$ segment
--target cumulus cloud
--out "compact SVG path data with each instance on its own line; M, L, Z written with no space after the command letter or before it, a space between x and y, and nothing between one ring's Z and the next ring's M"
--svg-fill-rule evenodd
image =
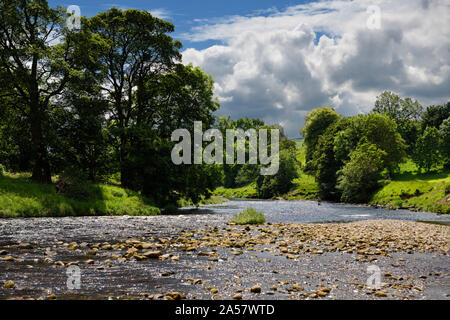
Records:
M224 43L201 50L190 48L183 52L183 62L200 66L216 80L215 92L222 105L219 115L259 117L270 123L281 123L291 137L298 136L298 130L303 124L305 114L311 109L327 105L347 116L370 111L377 96L384 90L391 90L401 95L415 98L425 105L443 103L450 99L450 58L450 30L449 26L450 6L447 0L394 0L388 1L361 0L357 1L323 1L290 7L282 11L271 9L267 15L236 16L206 21L181 37L193 41L215 40ZM381 17L379 29L367 26L373 12L366 9L374 5L380 8Z

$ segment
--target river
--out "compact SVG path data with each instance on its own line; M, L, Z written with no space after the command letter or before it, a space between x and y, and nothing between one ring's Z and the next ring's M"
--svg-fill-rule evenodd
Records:
M402 220L432 222L450 225L450 215L440 215L435 213L425 212L416 212L408 210L389 210L381 208L376 208L368 206L331 203L323 202L319 205L316 201L308 201L296 200L292 201L282 200L237 200L235 199L222 204L203 206L197 210L190 208L184 208L181 212L190 213L198 212L222 215L232 215L243 211L247 208L252 207L258 211L264 213L267 222L276 223L339 223L366 220Z

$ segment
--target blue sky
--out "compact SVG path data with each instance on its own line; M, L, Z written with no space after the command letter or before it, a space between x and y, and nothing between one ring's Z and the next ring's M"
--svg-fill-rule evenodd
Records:
M288 7L300 4L307 3L312 1L274 0L228 0L224 1L212 0L186 0L182 1L178 0L132 0L128 1L116 0L94 1L84 0L64 1L53 0L49 1L51 6L60 6L67 7L71 5L78 5L83 16L90 17L111 7L125 8L133 8L152 11L166 20L175 24L175 31L174 38L178 39L180 35L190 32L193 27L200 25L206 20L210 21L215 19L238 15L238 16L257 15L264 16L275 10L282 10ZM184 48L192 47L198 49L202 49L221 42L212 40L198 42L194 42L183 39Z
M175 26L174 38L183 41L183 63L199 66L215 79L215 94L221 105L217 115L229 115L234 119L245 116L262 119L269 124L281 124L290 137L296 137L307 113L314 108L328 106L345 116L371 112L377 96L386 90L392 91L403 97L415 98L424 106L450 102L450 30L449 25L450 5L448 0L323 0L319 1L267 0L227 0L223 1L191 0L178 1L112 0L97 1L87 0L50 1L51 6L79 5L82 15L90 17L114 6L122 9L133 8L149 11L159 17L172 22Z

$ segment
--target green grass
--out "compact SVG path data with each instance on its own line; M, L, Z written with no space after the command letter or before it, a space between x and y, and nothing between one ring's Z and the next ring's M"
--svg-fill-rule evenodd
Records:
M214 195L207 199L203 197L202 198L199 203L199 205L209 205L220 204L226 202L230 201L229 200L222 196ZM177 207L181 208L184 207L190 207L194 206L194 204L191 200L187 200L183 198L177 201Z
M82 201L66 197L56 193L56 189L54 185L48 185L35 183L30 181L30 174L7 174L4 176L0 176L0 218L29 217L47 217L80 216L119 215L156 215L160 213L159 209L152 205L150 200L135 192L115 186L96 184L86 184L82 186L88 193L88 198Z
M228 188L220 187L215 190L214 193L215 196L219 196L227 198L237 198L241 199L248 198L257 198L258 196L255 183L253 183L246 186L239 188Z
M305 200L316 199L319 195L319 187L315 180L313 176L305 174L304 172L300 172L300 177L293 180L294 186L292 191L287 194L282 198L289 200Z
M396 175L392 181L382 181L382 188L375 193L371 199L370 204L375 204L382 205L388 208L394 209L405 208L421 211L426 211L450 214L450 195L446 193L446 188L450 183L450 171L434 172L426 174L422 173L417 173L415 167L412 163L408 162L400 167L400 174Z
M244 211L236 215L232 218L230 222L236 224L240 225L253 224L262 224L266 222L265 218L263 214L258 212L253 208L249 208Z

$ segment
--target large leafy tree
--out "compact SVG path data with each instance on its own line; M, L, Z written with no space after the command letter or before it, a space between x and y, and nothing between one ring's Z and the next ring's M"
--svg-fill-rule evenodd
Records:
M279 163L279 169L276 175L269 176L264 176L259 174L259 169L256 173L258 174L256 180L256 187L259 197L265 199L285 194L290 191L293 186L293 179L298 178L300 173L298 173L299 165L295 153L296 149L295 142L289 143L290 141L286 139L280 140Z
M413 160L420 169L425 169L427 173L434 167L440 163L441 159L441 154L439 148L440 142L440 138L438 129L434 127L427 127L424 132L422 136L418 139L415 146L415 150L413 156Z
M352 118L349 127L345 130L336 135L335 144L335 150L337 158L343 161L347 161L351 152L356 149L358 145L366 141L377 146L377 148L385 152L382 158L384 167L388 169L389 173L392 174L400 163L405 159L405 145L403 140L400 135L396 130L396 126L395 122L386 116L378 114L370 114L365 116L360 116Z
M396 94L389 91L384 91L381 95L377 97L373 111L374 113L385 114L396 122L399 123L407 120L416 121L420 121L423 111L423 107L415 100L409 98L403 99Z
M427 127L434 127L438 129L439 129L444 120L450 117L450 102L448 102L444 105L440 106L429 106L426 110L423 115L421 125L422 123L422 132L423 130L424 132Z
M145 99L146 93L145 85L150 81L157 82L161 75L173 71L174 65L181 57L179 51L181 43L172 39L168 34L174 31L174 26L170 23L152 16L149 12L132 9L123 11L115 7L90 19L87 25L91 32L95 33L108 44L108 48L100 58L104 68L105 75L102 90L107 94L110 104L111 119L116 129L114 133L116 137L122 184L126 186L132 185L132 179L127 169L127 162L130 155L130 141L129 128L148 119L143 119L143 110L146 106L144 100L149 101L149 99Z
M249 183L255 181L259 173L259 168L253 165L231 164L225 164L223 166L223 185L228 188L232 188L244 185ZM229 129L233 130L240 129L244 131L251 129L257 130L265 126L264 120L256 119L249 119L248 117L240 118L236 120L232 120L230 116L226 117L220 117L216 118L215 127L220 130L224 138L224 144L227 144L226 134L226 130ZM248 144L246 144L246 159L248 159ZM235 141L235 150L237 149L237 145Z
M327 107L322 108L314 109L307 114L305 118L306 123L304 127L300 131L304 137L304 144L306 147L306 169L310 171L311 167L310 162L313 158L314 153L317 147L320 136L325 133L328 127L341 118L341 115L335 112L334 109Z
M447 118L447 119L442 122L439 132L441 141L440 144L440 149L443 159L443 163L446 168L450 168L450 117Z
M338 178L337 173L344 164L344 160L336 154L335 141L337 136L351 125L352 119L350 118L341 118L341 119L333 123L320 137L316 148L310 162L311 169L315 176L319 187L321 197L328 200L339 201L341 194L340 190L336 189L337 179Z
M405 146L403 140L396 130L396 126L394 122L386 116L378 114L370 114L370 115L347 118L342 118L331 125L320 137L310 163L311 169L314 173L318 183L322 198L338 201L336 200L341 200L342 193L345 188L337 188L339 173L351 159L351 155L363 144L375 146L377 150L380 150L381 168L386 169L392 173L405 156ZM364 164L358 160L357 166L363 166ZM352 165L348 168L356 167ZM347 199L347 195L343 198Z
M381 172L383 168L383 158L386 153L382 150L378 149L376 145L368 143L361 143L350 155L350 159L338 174L339 175L337 187L342 193L340 201L354 203L360 203L367 202L370 198L372 192L376 190L378 186L378 181L381 177Z
M387 116L393 120L396 124L397 130L405 141L408 148L407 149L408 153L411 153L420 134L420 122L423 112L423 108L418 101L408 98L403 99L396 94L389 91L385 91L377 98L373 112Z
M173 71L159 77L148 80L145 85L140 116L141 120L128 128L127 161L121 163L127 173L131 189L141 190L147 195L164 204L172 202L178 198L183 197L189 198L195 202L199 200L201 195L208 195L209 189L213 189L218 184L220 174L215 166L201 165L174 165L171 160L171 149L173 145L171 138L172 131L176 129L185 128L192 132L194 121L203 121L204 130L212 125L214 121L213 112L219 107L213 96L213 79L199 68L194 68L190 66L176 65Z
M51 183L51 174L49 156L48 133L52 120L50 116L54 100L61 95L71 80L79 76L84 69L79 58L81 52L79 43L88 44L87 38L80 42L77 34L68 30L65 23L68 15L62 8L52 9L45 0L5 0L0 3L0 56L1 76L6 77L8 84L6 93L14 102L14 109L24 117L25 125L29 128L31 135L33 170L32 168L32 179L40 182Z

